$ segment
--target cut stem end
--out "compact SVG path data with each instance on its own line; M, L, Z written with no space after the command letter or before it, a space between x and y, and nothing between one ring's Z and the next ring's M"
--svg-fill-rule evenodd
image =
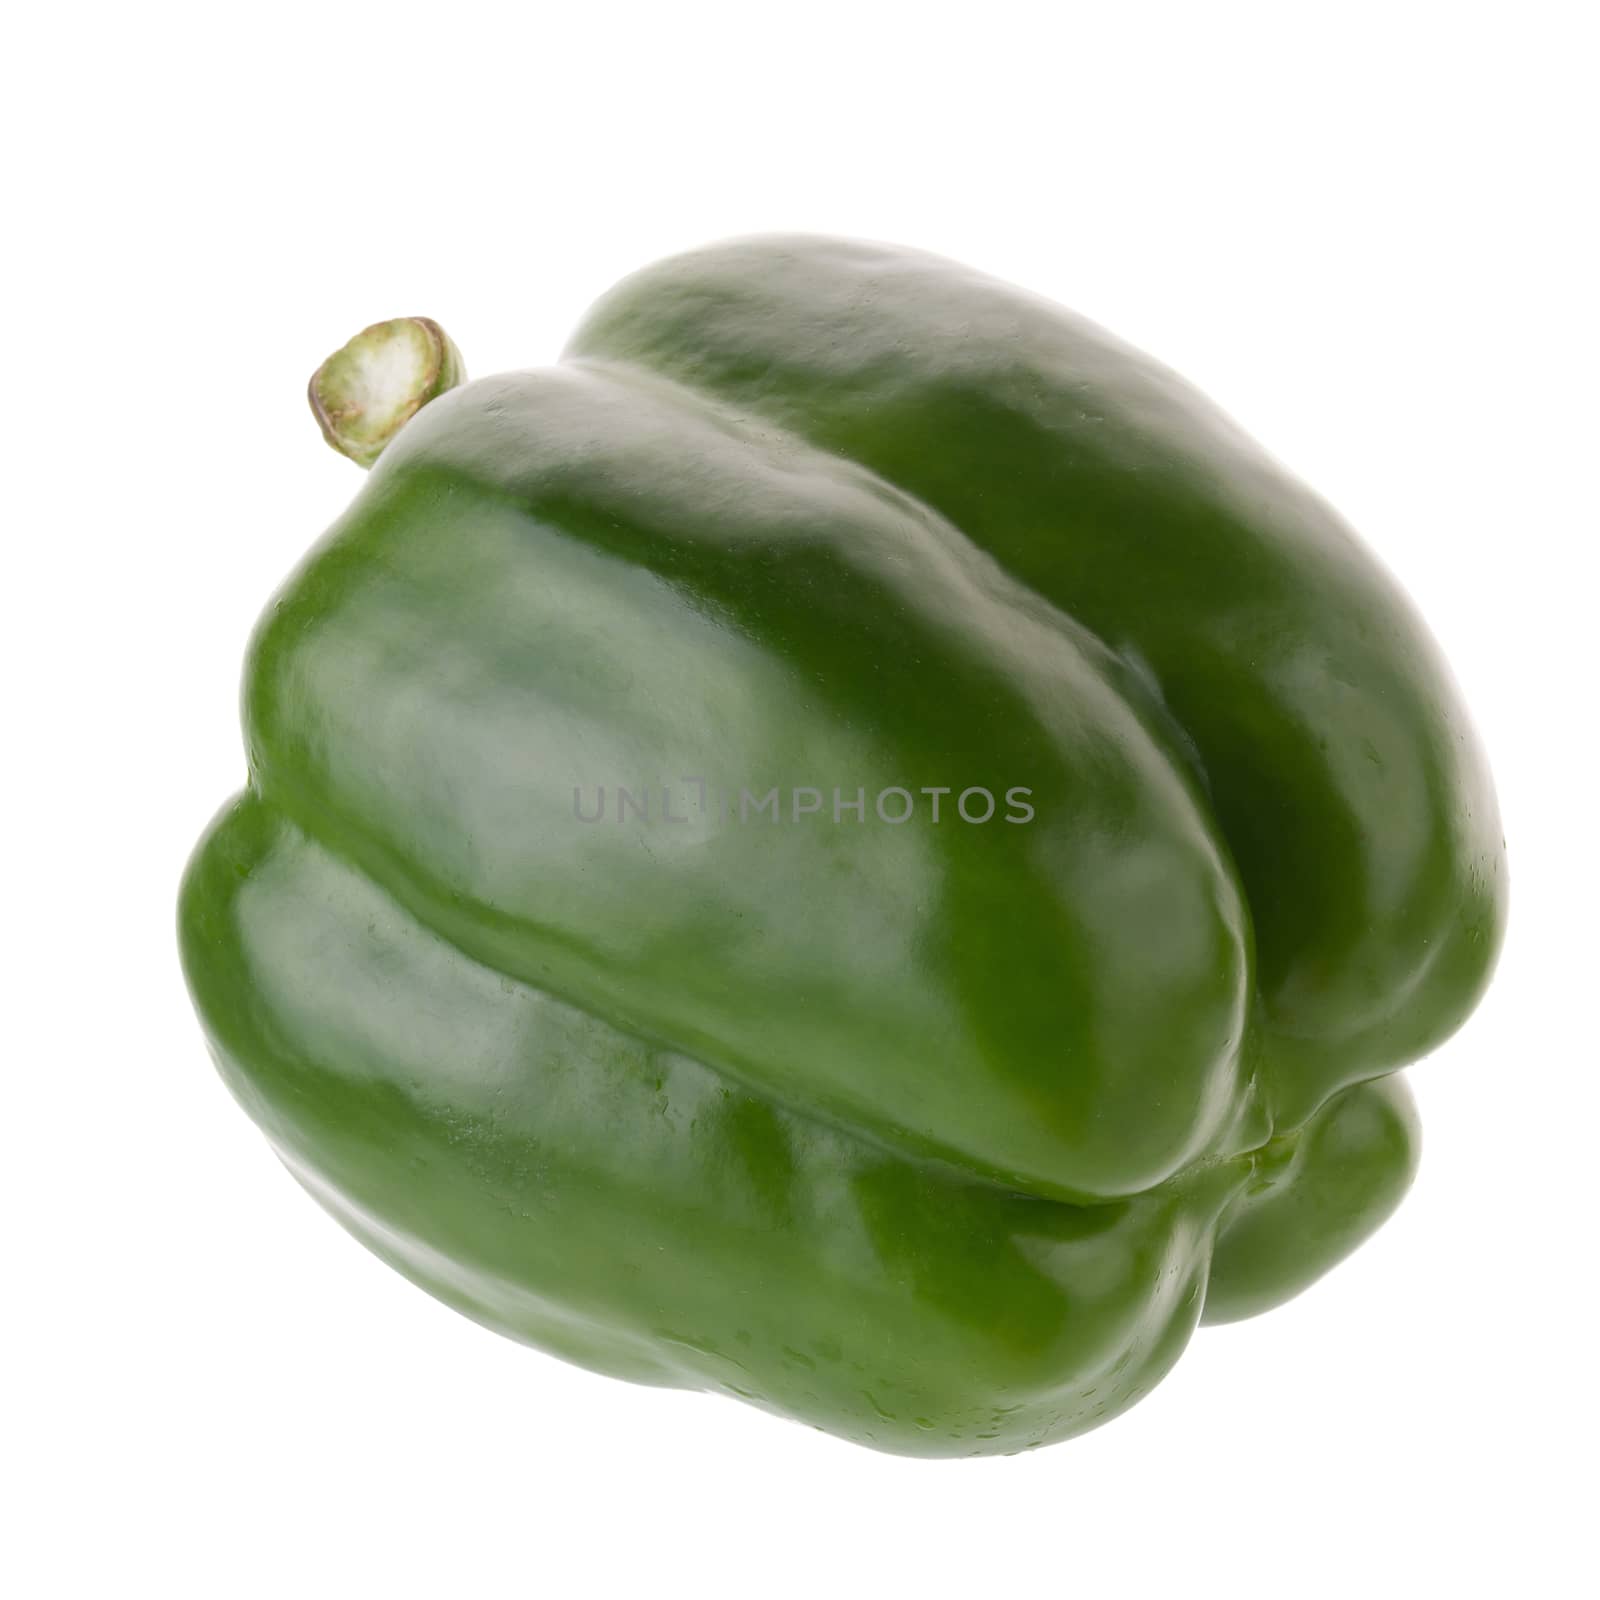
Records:
M460 353L439 325L430 318L406 317L377 323L364 330L317 368L309 384L309 402L324 436L332 447L365 468L371 466L403 426L425 404L466 379Z

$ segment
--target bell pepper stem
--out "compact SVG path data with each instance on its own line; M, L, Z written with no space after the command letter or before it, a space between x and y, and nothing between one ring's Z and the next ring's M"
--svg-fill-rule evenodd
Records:
M321 364L310 380L309 401L327 443L365 469L371 467L398 432L421 407L466 379L466 372L459 351L437 323L426 317L406 317L380 322L366 328Z

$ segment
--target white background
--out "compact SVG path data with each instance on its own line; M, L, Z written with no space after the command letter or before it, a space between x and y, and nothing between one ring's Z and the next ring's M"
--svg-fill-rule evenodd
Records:
M7 33L4 623L6 911L4 1082L6 1589L19 1597L601 1594L1580 1594L1594 1582L1596 1009L1595 594L1597 403L1593 8L1580 3L1319 5L537 5L33 6ZM1203 1332L1152 1399L1099 1433L1019 1459L930 1464L876 1456L723 1400L617 1385L499 1340L425 1298L351 1243L291 1183L212 1073L182 990L171 928L176 879L194 835L242 775L234 696L244 636L270 589L360 482L319 440L301 395L310 368L364 323L401 312L437 316L479 372L552 360L586 304L618 276L668 251L764 227L857 233L940 250L1065 301L1177 366L1346 511L1416 597L1451 657L1496 765L1513 868L1513 928L1496 986L1469 1028L1414 1075L1427 1135L1418 1187L1382 1235L1301 1301L1256 1322Z

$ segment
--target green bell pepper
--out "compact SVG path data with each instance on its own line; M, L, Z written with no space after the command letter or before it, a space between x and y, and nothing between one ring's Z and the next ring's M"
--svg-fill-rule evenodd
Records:
M720 1390L876 1448L926 1456L1011 1452L1071 1436L1125 1409L1168 1371L1197 1321L1247 1317L1299 1292L1381 1223L1411 1180L1417 1123L1397 1069L1435 1046L1465 1018L1489 978L1504 917L1503 849L1489 774L1437 650L1404 596L1337 517L1173 374L1049 303L927 255L856 242L784 237L731 242L648 268L599 302L558 367L465 383L450 341L426 318L375 325L318 371L311 398L329 441L374 469L361 494L271 603L250 646L243 699L249 782L203 838L180 896L181 954L221 1074L298 1180L361 1241L430 1292L490 1327L594 1369L645 1382Z

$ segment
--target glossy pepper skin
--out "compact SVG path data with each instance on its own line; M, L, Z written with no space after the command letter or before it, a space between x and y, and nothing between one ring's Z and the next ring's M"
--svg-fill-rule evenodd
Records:
M619 1377L725 1391L878 1449L928 1456L1009 1452L1072 1436L1126 1408L1170 1368L1196 1322L1249 1316L1299 1292L1382 1222L1410 1182L1418 1134L1399 1068L1448 1036L1482 993L1500 941L1506 876L1491 780L1438 652L1406 599L1334 513L1172 374L1059 308L937 258L859 242L783 237L733 241L648 268L599 302L559 367L476 381L429 402L384 451L362 493L271 604L250 647L243 698L250 782L201 841L182 889L180 940L192 993L222 1075L297 1177L350 1231L419 1284L494 1329ZM1031 818L970 823L951 809L965 788L1027 789ZM780 798L782 817L683 805L689 782ZM920 802L908 823L885 822L874 797L899 788ZM620 787L657 809L616 820ZM823 796L821 813L790 815L799 791Z

